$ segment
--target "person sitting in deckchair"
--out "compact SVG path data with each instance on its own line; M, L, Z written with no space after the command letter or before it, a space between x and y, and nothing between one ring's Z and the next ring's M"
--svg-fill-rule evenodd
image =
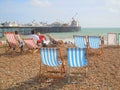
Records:
M39 32L37 32L38 37L39 35L39 40L37 41L37 45L41 45L41 43L43 47L46 47L48 45L44 42L47 41L46 37L42 34Z
M19 43L21 50L22 52L23 50L24 43L18 31L15 31L15 37L16 39Z
M54 37L53 36L49 34L50 35L47 35L49 38L51 44L63 44L65 43L61 40L58 40L58 41L54 39Z
M38 41L39 41L39 37L38 36L35 32L35 30L32 30L31 33L32 34L27 37L32 38L33 38L34 42L35 40L36 46Z

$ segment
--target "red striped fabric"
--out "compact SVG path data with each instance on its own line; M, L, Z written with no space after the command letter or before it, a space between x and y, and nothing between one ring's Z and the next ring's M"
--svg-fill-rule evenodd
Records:
M33 39L31 38L24 38L23 40L29 49L33 49L36 48L36 45Z
M8 42L10 47L15 48L16 48L18 42L17 41L15 37L14 32L6 32L5 34L7 41Z

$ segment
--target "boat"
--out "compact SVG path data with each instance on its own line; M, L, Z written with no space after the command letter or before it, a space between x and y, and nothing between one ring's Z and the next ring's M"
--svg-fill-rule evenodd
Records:
M82 30L81 29L81 25L80 27L79 22L72 18L72 22L71 20L70 24L66 23L62 23L58 22L57 21L50 24L44 23L43 22L37 23L34 21L31 22L33 23L23 24L18 24L15 22L9 22L1 23L0 26L0 37L1 37L4 35L1 33L5 32L9 31L9 32L17 30L22 34L25 35L27 35L31 33L31 29L32 31L33 29L37 32L44 33L49 33L53 32L51 33L56 32L74 32Z

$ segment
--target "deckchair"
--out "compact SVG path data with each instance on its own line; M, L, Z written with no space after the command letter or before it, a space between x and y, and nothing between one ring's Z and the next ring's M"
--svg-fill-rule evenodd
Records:
M85 50L86 52L85 48L67 48L67 53L68 61L67 59L68 67L68 71L67 69L68 73L67 71L68 78L68 82L70 82L70 76L71 72L70 69L73 68L80 68L85 67L86 73L86 77L88 77L88 70L87 65L87 61L85 53Z
M40 59L41 61L40 66L40 70L39 74L40 72L39 79L40 80L45 77L46 78L60 79L60 78L64 77L65 73L64 61L61 55L61 50L58 48L40 48ZM51 70L48 70L49 69Z
M118 41L120 47L120 32L118 35Z
M13 51L18 51L16 50L20 49L19 44L16 38L15 39L15 35L14 32L4 32L4 36L6 37L6 41L8 45L8 50L6 47L6 52Z
M107 46L114 46L118 45L117 42L117 33L107 33Z
M89 53L90 52L91 52L92 49L97 49L99 53L100 56L103 52L103 48L102 44L103 46L102 41L102 36L88 36L88 48L87 48Z
M33 38L23 38L23 40L25 44L26 47L27 45L28 51L29 51L33 54L32 55L40 49L41 48L37 46L34 41Z
M0 46L2 46L2 41L0 39Z
M87 36L74 35L73 34L74 42L75 46L79 48L87 48Z

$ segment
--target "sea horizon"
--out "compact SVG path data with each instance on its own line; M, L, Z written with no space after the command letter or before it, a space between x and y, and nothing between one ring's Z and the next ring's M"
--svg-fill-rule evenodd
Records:
M120 33L120 26L119 28L117 27L114 28L112 27L113 28L109 27L110 28L104 27L98 27L100 28L96 27L89 27L91 28L86 27L82 27L80 31L74 32L56 32L48 33L44 33L44 36L45 34L48 40L50 39L47 37L47 34L51 34L56 40L63 40L65 42L69 42L69 41L73 43L73 35L84 35L91 36L89 35L94 36L102 36L106 39L107 38L107 34L110 33L116 33L116 34ZM4 41L6 39L4 37L0 39ZM1 34L2 34L1 30L0 33ZM24 36L27 37L27 35Z
M112 28L108 27L110 28L81 28L81 30L77 32L64 32L52 33L48 33L46 34L51 34L56 38L58 39L63 38L61 39L70 38L71 37L72 39L73 35L95 35L99 36L97 35L103 36L107 36L107 33L118 33L116 34L120 33L120 28Z

